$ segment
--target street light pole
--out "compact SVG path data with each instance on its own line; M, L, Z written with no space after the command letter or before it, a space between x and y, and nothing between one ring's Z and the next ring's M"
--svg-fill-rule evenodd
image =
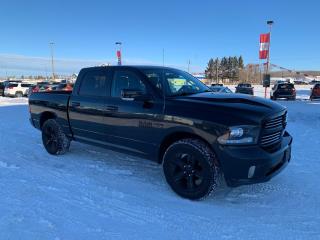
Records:
M165 62L164 64L165 60L165 50L163 47L162 52L162 62L164 68Z
M51 61L52 73L52 77L53 81L55 80L54 65L54 54L53 56L54 52L54 44L55 43L51 42L48 44L50 45L51 53Z

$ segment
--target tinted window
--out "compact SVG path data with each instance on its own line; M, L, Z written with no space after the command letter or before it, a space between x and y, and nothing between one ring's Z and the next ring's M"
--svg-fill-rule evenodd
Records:
M294 87L294 85L292 84L281 84L280 86L279 84L279 89L293 89Z
M162 91L162 79L163 71L159 70L151 69L146 69L141 71L143 71L143 72L146 76L152 85L157 89L161 91Z
M145 92L146 90L144 83L141 80L137 75L132 72L123 70L121 71L115 71L113 80L111 96L114 97L121 97L121 91L124 89L139 90Z
M11 83L7 85L9 86L7 87L18 87L18 84L13 83Z
M21 84L21 87L30 87L32 85L30 84Z
M107 78L106 72L97 70L98 71L91 71L86 73L81 83L80 89L79 91L79 95L96 96L106 96Z
M201 81L189 74L185 72L178 70L169 70L167 71L166 71L164 76L165 80L168 84L169 88L169 95L174 96L174 95L178 95L193 94L206 91L210 91L207 86L204 85Z

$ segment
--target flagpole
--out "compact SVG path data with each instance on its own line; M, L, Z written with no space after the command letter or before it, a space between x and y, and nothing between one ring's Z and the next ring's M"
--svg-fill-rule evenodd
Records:
M270 63L270 50L271 40L271 36L272 24L275 22L271 21L267 21L267 23L269 26L269 43L268 48L267 63L267 73L269 73Z
M272 24L275 22L271 21L267 21L267 25L268 24L270 28L269 29L269 41L268 50L267 61L266 74L269 74L270 66L270 52L271 36ZM265 98L267 98L267 87L265 87Z

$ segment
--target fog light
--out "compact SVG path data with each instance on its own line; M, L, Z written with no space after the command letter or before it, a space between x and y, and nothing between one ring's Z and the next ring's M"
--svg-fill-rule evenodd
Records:
M248 171L248 178L252 178L253 177L255 172L256 166L251 166Z

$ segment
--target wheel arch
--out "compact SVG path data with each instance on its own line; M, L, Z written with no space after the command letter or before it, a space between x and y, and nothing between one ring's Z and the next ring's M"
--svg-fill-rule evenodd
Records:
M50 119L56 119L57 117L58 116L54 113L49 111L44 111L46 112L41 113L39 120L40 129L42 129L43 125L45 122L46 121Z
M166 135L162 141L158 150L158 156L157 160L159 164L161 164L163 160L163 156L168 147L175 142L179 140L188 138L197 139L202 141L214 152L215 152L213 148L211 146L208 141L196 134L191 132L183 131L179 131L171 133L167 135Z

